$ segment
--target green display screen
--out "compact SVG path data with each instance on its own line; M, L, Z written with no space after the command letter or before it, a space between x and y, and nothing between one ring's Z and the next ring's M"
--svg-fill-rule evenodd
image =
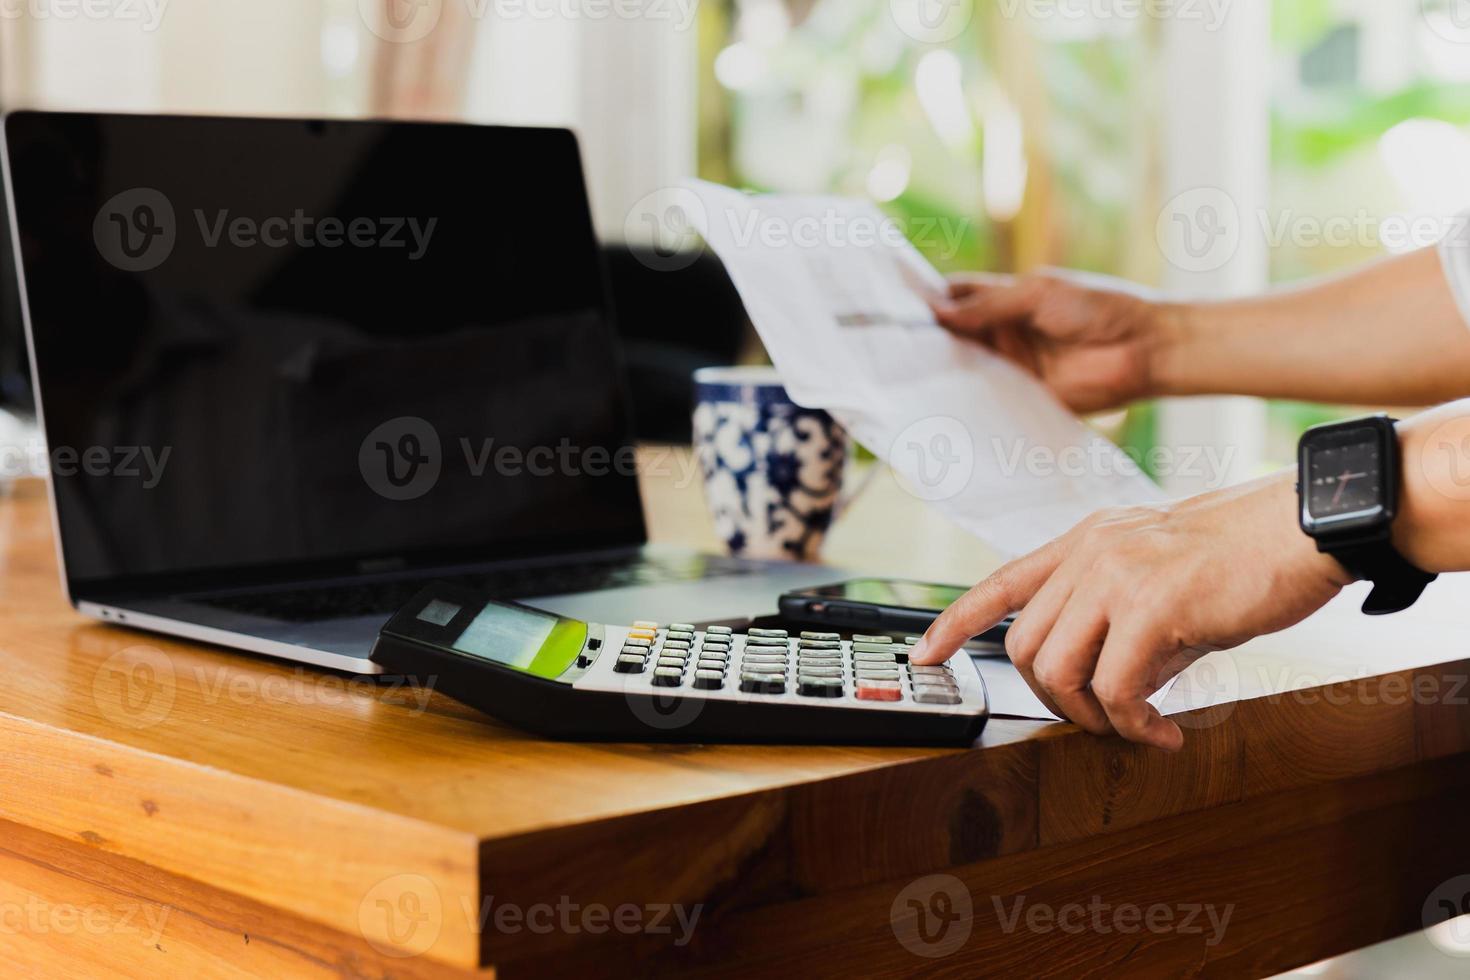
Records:
M585 623L518 606L489 603L479 612L451 647L458 652L549 678L558 677L581 651L586 639L587 628Z

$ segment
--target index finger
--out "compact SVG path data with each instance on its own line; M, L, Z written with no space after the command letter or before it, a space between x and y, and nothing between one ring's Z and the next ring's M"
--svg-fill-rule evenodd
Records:
M960 332L975 332L987 330L999 324L1023 318L1031 312L1036 302L1035 288L1031 282L1024 281L1015 283L989 285L977 283L961 296L947 301L933 302L931 306L937 320L945 327Z
M930 665L944 662L969 640L995 625L1007 616L1023 607L1057 568L1066 552L1063 535L1035 551L1004 566L975 586L952 604L934 621L909 654L910 662L919 665Z

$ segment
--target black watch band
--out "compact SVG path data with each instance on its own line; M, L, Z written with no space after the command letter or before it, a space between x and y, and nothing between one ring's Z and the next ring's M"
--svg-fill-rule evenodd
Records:
M1423 571L1404 558L1387 539L1357 544L1332 546L1319 541L1319 550L1332 555L1356 578L1371 581L1374 587L1363 603L1362 612L1368 615L1381 615L1402 611L1413 604L1437 575Z

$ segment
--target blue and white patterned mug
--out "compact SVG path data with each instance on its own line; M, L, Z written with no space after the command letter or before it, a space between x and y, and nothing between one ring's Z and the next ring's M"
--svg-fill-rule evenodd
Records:
M733 555L761 559L811 560L817 557L837 509L848 453L848 435L827 412L800 407L791 400L774 369L769 367L704 368L695 373L696 403L693 420L695 448L704 478L706 500L717 532Z

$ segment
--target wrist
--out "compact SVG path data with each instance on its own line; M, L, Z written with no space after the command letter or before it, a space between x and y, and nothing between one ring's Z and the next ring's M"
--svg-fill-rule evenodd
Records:
M1402 462L1399 507L1392 530L1392 543L1404 558L1426 572L1446 572L1470 569L1470 410L1470 403L1458 402L1427 412L1398 425Z
M1200 334L1198 308L1189 303L1160 301L1149 303L1146 311L1149 358L1148 396L1197 394L1191 379L1192 372L1198 368L1200 354L1198 350Z

